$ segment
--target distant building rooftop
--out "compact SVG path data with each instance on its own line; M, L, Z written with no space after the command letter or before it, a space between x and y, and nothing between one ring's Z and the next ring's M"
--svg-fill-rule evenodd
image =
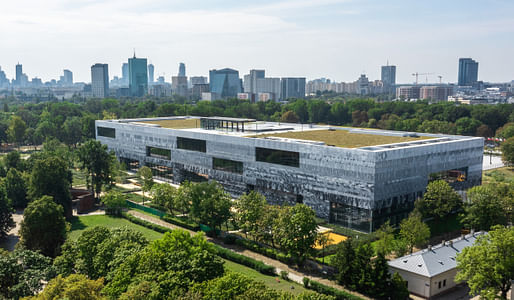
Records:
M396 259L389 262L388 263L390 267L406 271L427 277L432 277L450 270L456 268L456 258L457 254L461 253L464 248L471 246L474 244L478 236L486 234L484 232L478 232L448 241L443 243Z

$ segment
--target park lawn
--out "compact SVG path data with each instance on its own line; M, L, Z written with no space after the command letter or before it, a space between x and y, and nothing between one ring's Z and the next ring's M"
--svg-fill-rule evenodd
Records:
M509 183L514 182L514 168L512 167L501 167L503 168L499 168L491 170L483 171L483 184L494 183L498 183L502 182Z
M286 281L278 276L271 276L265 275L253 269L233 262L225 259L225 269L230 271L239 273L248 276L254 280L263 282L266 286L272 289L284 291L297 295L306 290L303 286L292 281ZM290 289L292 285L295 289ZM277 278L279 279L277 282Z
M96 226L103 226L109 228L117 228L126 226L130 228L141 232L148 240L152 241L161 238L163 234L133 223L123 218L119 218L103 215L91 215L89 216L85 216L73 217L71 224L71 230L68 235L69 239L76 240L85 229L90 228Z

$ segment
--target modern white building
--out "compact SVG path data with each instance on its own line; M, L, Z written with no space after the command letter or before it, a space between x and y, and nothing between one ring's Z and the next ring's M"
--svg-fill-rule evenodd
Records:
M407 282L408 292L428 299L447 291L458 285L454 280L457 271L457 267L456 256L465 248L473 245L479 235L486 234L483 232L464 235L459 238L448 241L435 246L430 246L426 249L396 259L388 262L390 273L397 273Z

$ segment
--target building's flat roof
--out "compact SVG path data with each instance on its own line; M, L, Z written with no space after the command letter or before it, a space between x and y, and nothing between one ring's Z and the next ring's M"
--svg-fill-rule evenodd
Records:
M456 257L458 253L461 253L464 248L471 246L474 244L478 236L485 234L485 232L477 232L479 233L470 234L460 238L454 239L450 241L404 256L388 262L389 266L398 269L406 271L427 277L432 277L450 270L456 268Z
M435 137L423 136L419 136L415 137L407 136L390 135L363 133L361 132L357 133L342 129L333 130L325 129L319 130L293 131L286 132L262 134L252 136L252 137L259 138L275 137L301 140L305 140L322 142L328 145L345 148L357 148L361 147L381 145L408 142L434 138Z
M168 119L146 120L141 120L134 123L153 124L158 125L163 128L180 129L187 129L200 127L200 119L198 118L182 118L178 119Z
M200 117L200 119L213 120L219 121L238 122L253 122L257 121L255 119L241 118L222 117L214 116L216 117Z

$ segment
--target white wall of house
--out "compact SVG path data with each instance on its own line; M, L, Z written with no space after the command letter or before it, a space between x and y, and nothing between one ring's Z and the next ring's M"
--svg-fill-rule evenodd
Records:
M394 268L390 266L390 270L394 273L398 273L407 283L408 291L413 294L427 298L431 295L430 292L431 283L430 278L423 276L410 272L403 270Z
M455 277L457 272L457 269L452 269L437 275L431 278L431 287L430 291L431 291L430 295L431 297L454 287L457 285L454 280ZM439 286L439 282L440 284L440 289Z

